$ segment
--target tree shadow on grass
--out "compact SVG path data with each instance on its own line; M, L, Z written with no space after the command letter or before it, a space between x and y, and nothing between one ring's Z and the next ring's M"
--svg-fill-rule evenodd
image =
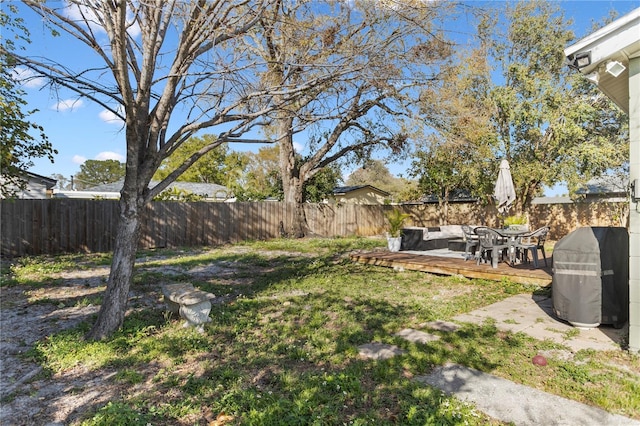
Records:
M134 309L127 315L123 329L105 342L79 342L75 349L80 357L101 348L111 356L100 367L77 368L59 373L49 384L64 384L64 389L48 401L48 410L40 418L49 422L54 417L65 423L96 415L115 423L137 418L157 424L198 423L212 413L233 413L244 421L268 424L339 424L350 421L365 420L383 424L421 424L453 421L453 414L445 409L440 393L414 381L408 376L423 373L444 360L454 358L459 362L485 370L494 366L470 345L460 343L464 338L471 341L490 331L467 330L443 345L422 345L398 340L392 334L404 327L415 313L410 306L391 303L374 294L346 297L335 289L284 291L288 286L335 263L335 257L282 256L268 257L244 253L216 257L214 263L236 266L234 276L245 279L233 297L214 305L203 335L191 329L183 329L160 309ZM372 341L396 342L406 351L405 355L382 361L365 360L358 356L357 345ZM218 293L227 287L214 281L191 280L203 290ZM134 286L134 290L146 292L156 298L163 276L153 276L160 279L152 285ZM89 316L76 333L78 340L93 317ZM265 291L283 283L287 283L276 295ZM189 268L212 263L210 259L203 263L189 263ZM90 356L78 365L91 365ZM78 394L74 407L69 394ZM32 385L41 386L47 379ZM97 391L101 396L91 400ZM179 277L188 279L188 273Z

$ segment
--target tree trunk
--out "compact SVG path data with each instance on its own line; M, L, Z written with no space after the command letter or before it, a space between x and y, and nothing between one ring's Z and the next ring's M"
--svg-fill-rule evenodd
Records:
M449 191L446 187L442 191L442 196L438 198L438 203L439 207L438 210L439 226L446 225L448 224L449 197Z
M139 209L134 198L129 201L123 196L120 201L120 215L117 229L116 238L108 283L103 297L103 301L96 321L91 330L87 333L86 338L90 340L101 340L110 336L122 326L126 312L130 286L132 281L140 229Z
M307 235L309 230L304 209L303 194L303 184L299 179L294 187L294 193L295 211L293 227L294 227L294 231L293 235L297 238L302 238Z
M285 225L286 233L289 236L296 238L302 238L307 234L308 226L306 219L306 215L304 211L303 192L303 188L302 181L297 177L289 175L287 182L284 182L285 178L283 176L283 187L287 189L284 190L284 202L294 204L294 213L293 222Z
M295 152L293 144L293 137L291 130L293 123L293 118L287 115L284 115L278 118L278 127L280 136L279 149L279 161L283 187L284 202L289 203L294 203L295 207L295 211L293 222L284 225L285 233L292 237L299 238L303 238L306 234L308 227L304 210L303 197L303 179L296 164L295 157Z

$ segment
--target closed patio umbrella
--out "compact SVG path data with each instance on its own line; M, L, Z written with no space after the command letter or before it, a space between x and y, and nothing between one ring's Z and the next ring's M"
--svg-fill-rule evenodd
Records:
M494 195L496 199L498 211L501 213L505 213L512 205L516 198L515 188L514 187L509 164L507 160L502 160L498 176L494 190Z

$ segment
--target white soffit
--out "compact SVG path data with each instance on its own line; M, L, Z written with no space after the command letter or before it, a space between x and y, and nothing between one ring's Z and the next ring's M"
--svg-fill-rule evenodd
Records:
M622 109L628 113L629 107L629 71L629 58L640 57L640 7L614 21L565 49L565 55L571 63L575 57L584 54L590 55L590 64L579 69L585 75L595 73L598 87ZM606 63L610 61L618 61L626 68L619 76L615 77L605 71Z

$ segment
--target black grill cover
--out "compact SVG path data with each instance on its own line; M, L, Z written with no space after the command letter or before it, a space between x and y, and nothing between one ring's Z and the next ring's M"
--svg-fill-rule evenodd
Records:
M627 228L618 227L583 227L575 230L556 243L553 252L552 300L555 315L577 327L596 327L601 324L610 324L620 328L628 321L629 303L629 240Z

